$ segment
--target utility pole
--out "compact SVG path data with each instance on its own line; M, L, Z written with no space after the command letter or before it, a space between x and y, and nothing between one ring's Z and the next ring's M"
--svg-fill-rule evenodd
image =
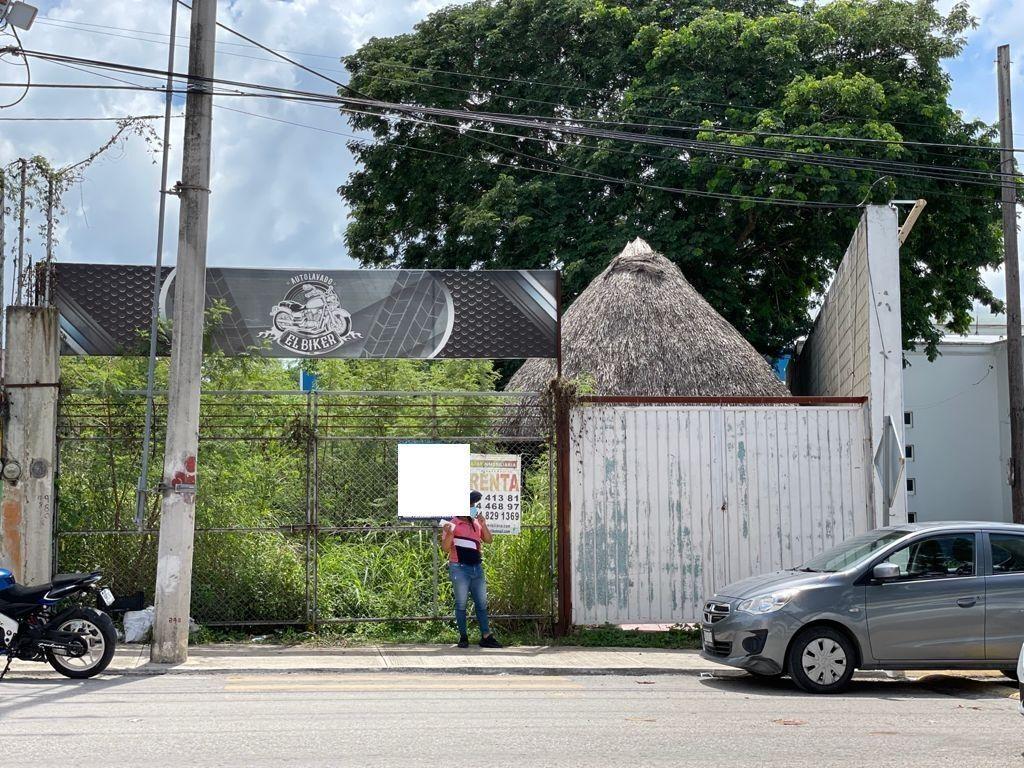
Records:
M1002 210L1007 310L1007 352L1010 416L1010 472L1012 518L1014 523L1024 523L1024 473L1022 469L1022 455L1024 451L1024 359L1021 346L1021 301L1018 256L1016 190L1017 181L1014 164L1009 45L1003 45L998 47L998 91L1000 136L1001 140L1000 167L1002 182Z
M155 602L155 615L151 661L161 663L181 663L187 660L194 536L203 331L206 289L205 285L212 119L212 87L216 18L216 0L194 0L190 17L189 76L183 146L182 178L179 184L180 218L174 298L172 347L168 389L168 405Z

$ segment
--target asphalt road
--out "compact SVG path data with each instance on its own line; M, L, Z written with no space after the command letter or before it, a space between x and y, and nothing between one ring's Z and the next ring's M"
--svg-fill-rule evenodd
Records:
M74 766L78 768L121 766L341 766L345 765L532 766L782 766L786 768L850 766L1024 766L1024 719L1018 712L1013 688L994 678L979 679L933 676L914 682L860 679L846 696L814 697L796 693L787 681L761 682L748 678L648 677L462 676L458 675L354 674L120 677L81 682L58 679L8 679L0 683L0 766Z

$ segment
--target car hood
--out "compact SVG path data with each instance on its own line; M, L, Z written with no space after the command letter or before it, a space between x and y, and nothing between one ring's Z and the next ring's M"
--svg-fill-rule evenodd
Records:
M723 597L738 598L748 598L766 594L776 591L820 583L828 578L832 574L824 573L811 573L789 570L750 577L718 589L716 594Z

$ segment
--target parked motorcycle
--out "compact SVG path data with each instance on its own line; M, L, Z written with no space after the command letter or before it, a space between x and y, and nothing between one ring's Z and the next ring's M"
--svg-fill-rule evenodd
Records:
M79 593L98 593L99 602L108 607L115 602L110 589L100 587L101 571L57 575L51 583L32 587L18 586L10 570L0 569L0 659L7 658L0 679L6 673L13 659L47 662L58 672L70 678L81 679L92 677L104 671L112 659L116 645L116 631L109 616L98 609L77 605L60 608L61 601Z

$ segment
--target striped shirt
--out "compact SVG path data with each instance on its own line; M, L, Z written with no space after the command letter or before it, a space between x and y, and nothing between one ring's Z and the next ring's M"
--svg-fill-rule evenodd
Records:
M464 518L458 517L451 520L454 525L454 537L453 544L450 554L450 562L466 565L477 565L481 563L481 546L482 540L480 524L475 520L468 521Z

